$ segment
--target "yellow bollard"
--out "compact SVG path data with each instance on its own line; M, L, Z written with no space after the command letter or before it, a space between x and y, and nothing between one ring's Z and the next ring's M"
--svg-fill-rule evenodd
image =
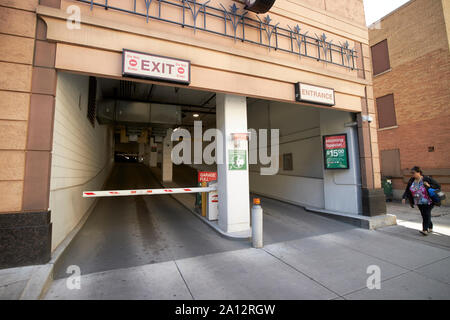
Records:
M203 192L201 196L202 212L202 216L205 217L206 217L207 201L207 193ZM201 185L203 187L207 187L207 182L202 182Z

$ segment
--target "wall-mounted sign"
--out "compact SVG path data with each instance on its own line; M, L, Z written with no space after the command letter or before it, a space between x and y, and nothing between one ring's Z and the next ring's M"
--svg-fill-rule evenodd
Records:
M234 148L237 149L245 149L246 151L246 142L248 141L249 137L249 133L231 133L232 140L234 143Z
M296 101L301 102L306 102L319 104L323 105L334 106L335 104L335 96L334 89L317 86L301 83L295 83L295 91Z
M245 0L245 10L248 10L257 13L265 13L269 11L275 2L277 0Z
M230 170L247 170L247 150L231 149L229 151L228 149L229 156L228 161L229 159L228 168Z
M347 136L344 132L344 134L323 136L324 159L325 169L349 169L348 149L347 144Z
M217 172L198 172L198 182L206 182L217 181Z
M187 84L190 83L191 66L190 61L160 56L123 49L123 76L142 78Z
M244 140L242 141L247 141L249 136L249 133L247 132L243 133L231 133L232 139L233 141Z

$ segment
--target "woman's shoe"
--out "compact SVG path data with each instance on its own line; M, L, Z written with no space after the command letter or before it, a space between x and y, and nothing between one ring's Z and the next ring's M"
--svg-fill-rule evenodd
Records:
M433 231L432 227L431 229L430 227L427 231L429 232L427 233L432 233Z
M428 234L428 231L427 230L423 230L419 232L425 236L429 235Z

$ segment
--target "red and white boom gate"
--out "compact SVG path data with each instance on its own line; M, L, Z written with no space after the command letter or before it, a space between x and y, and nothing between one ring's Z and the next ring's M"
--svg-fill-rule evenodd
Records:
M214 185L210 187L205 187L183 188L178 188L156 189L147 189L125 190L118 190L96 191L87 191L83 192L83 198L108 197L127 196L150 195L174 194L187 193L206 193L218 190Z

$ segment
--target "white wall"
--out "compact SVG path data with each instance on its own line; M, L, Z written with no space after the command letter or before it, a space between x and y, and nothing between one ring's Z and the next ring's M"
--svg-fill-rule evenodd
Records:
M250 191L300 205L327 209L333 211L356 214L361 214L361 182L359 164L358 138L356 128L344 125L354 121L351 113L321 108L314 108L284 103L263 101L261 100L248 106L249 128L258 129L280 129L280 169L277 175L269 176L260 175L260 165L250 165ZM350 166L350 170L324 170L324 164L322 146L322 135L347 133ZM282 155L291 152L293 156L293 170L287 171L282 170Z
M94 129L87 117L87 109L89 77L59 72L58 76L56 97L51 177L50 192L50 207L53 226L52 237L52 250L56 248L67 235L78 223L94 203L94 199L82 198L82 192L89 190L98 190L102 188L109 174L113 164L113 131L106 126L101 126L96 122Z
M301 177L277 175L273 176L263 176L258 173L250 172L250 191L256 193L276 199L304 206L308 206L320 208L324 208L324 191L322 179L314 179Z
M250 165L250 191L296 204L324 208L323 166L321 146L320 125L320 114L318 109L302 107L295 105L260 100L248 106L248 127L254 129L280 129L280 143L279 147L280 161L280 169L277 175L271 176L260 175L260 165ZM282 154L293 153L293 171L284 171L282 168Z
M323 135L347 133L349 168L348 170L324 170L324 181L325 209L339 212L355 214L362 214L361 182L359 156L357 129L355 126L349 127L344 124L355 121L350 113L332 110L326 110L322 109L320 114L321 128L321 134Z

